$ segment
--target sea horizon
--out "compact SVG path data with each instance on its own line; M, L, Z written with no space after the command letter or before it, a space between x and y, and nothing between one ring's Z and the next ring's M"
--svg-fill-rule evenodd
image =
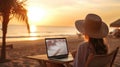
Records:
M48 37L61 37L71 35L76 35L77 31L75 27L73 26L32 26L30 27L31 31L31 33L28 33L27 31L27 27L24 25L9 25L8 27L6 39L8 41L18 41L29 40L33 40L42 39ZM2 31L0 31L0 43L2 40ZM2 28L1 25L0 28Z
M50 37L62 37L72 35L77 35L78 33L77 29L73 26L36 26L34 25L30 26L31 32L32 33L28 33L26 25L8 25L7 36L6 37L6 41L16 41L31 40L36 40L45 38ZM2 40L2 29L0 32L0 43ZM109 32L113 31L115 28L110 28L109 26L110 31ZM1 25L0 28L2 28Z

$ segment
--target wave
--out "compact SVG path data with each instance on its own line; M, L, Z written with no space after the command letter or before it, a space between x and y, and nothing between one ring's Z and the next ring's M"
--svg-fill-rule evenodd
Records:
M36 37L37 38L42 37L46 37L59 36L69 36L71 34L62 34L60 35L47 35L35 36L8 36L5 38L27 38ZM0 38L2 38L1 36Z

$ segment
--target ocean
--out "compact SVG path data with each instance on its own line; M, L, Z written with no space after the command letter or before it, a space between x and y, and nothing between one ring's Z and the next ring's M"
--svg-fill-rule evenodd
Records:
M69 26L30 26L31 32L32 33L28 33L27 31L27 27L24 25L8 25L7 35L6 40L9 41L14 41L29 40L33 40L42 39L48 37L58 37L72 35L76 35L77 30L76 29L75 27ZM0 43L2 40L2 30L0 30ZM2 28L1 25L0 28Z

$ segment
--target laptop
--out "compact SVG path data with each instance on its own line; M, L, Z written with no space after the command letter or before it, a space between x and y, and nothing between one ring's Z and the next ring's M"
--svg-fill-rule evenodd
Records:
M50 59L58 59L67 58L69 53L68 48L67 42L66 38L45 38L45 42L46 46L47 57Z

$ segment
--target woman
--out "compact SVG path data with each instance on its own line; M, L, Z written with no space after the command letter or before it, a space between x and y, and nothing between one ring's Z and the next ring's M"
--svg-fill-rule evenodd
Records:
M85 64L88 58L88 56L92 54L93 55L100 55L107 54L108 52L108 44L107 46L104 42L104 39L103 38L107 36L108 32L108 27L102 20L98 15L94 14L88 14L85 19L86 20L79 20L75 22L75 25L78 31L85 35L85 41L81 43L78 49L74 60L73 67L85 67Z

